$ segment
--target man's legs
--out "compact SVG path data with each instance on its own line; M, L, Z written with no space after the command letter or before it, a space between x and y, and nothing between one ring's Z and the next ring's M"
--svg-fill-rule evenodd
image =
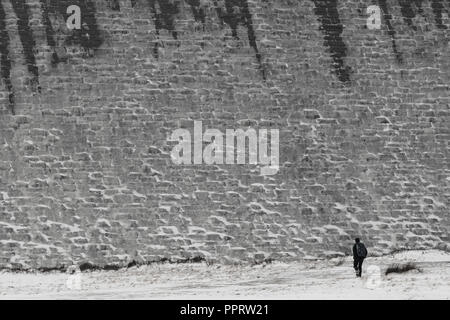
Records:
M360 272L359 271L359 267L360 259L357 257L355 257L354 260L354 269L356 273L357 278L358 277Z
M358 274L360 278L362 275L362 267L364 259L365 258L359 258L358 261L359 259L358 264Z

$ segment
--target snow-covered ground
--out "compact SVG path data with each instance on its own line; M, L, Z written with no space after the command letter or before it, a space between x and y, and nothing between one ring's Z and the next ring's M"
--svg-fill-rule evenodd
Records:
M434 250L429 251L407 251L388 256L367 258L364 264L364 273L362 278L355 277L351 258L299 263L277 263L253 266L232 266L197 264L156 264L115 271L100 271L71 275L60 273L36 274L0 272L0 299L173 299L314 299L450 299L450 253ZM410 271L406 273L383 275L389 264L415 262L422 271Z

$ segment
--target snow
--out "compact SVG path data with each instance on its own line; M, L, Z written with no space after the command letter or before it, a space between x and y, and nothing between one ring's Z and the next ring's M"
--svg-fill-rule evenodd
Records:
M84 231L77 226L75 226L59 222L48 220L44 224L50 227L53 225L57 225L61 227L62 229L66 229L70 231L71 232L77 232Z
M0 272L0 299L162 299L166 300L181 299L216 299L220 300L265 299L450 299L450 253L436 250L428 251L406 251L382 257L368 257L364 263L363 278L355 278L351 257L345 257L319 261L306 261L294 263L284 263L280 262L251 266L192 264L155 264L114 271L98 271L72 275L61 273L18 273ZM422 271L415 270L400 274L391 273L385 277L384 272L390 264L414 262ZM67 284L77 282L73 280L79 281L80 287Z
M425 251L415 250L408 251L403 251L390 255L389 255L384 258L396 259L394 260L404 262L409 261L421 263L432 262L445 262L450 263L450 254L447 252L436 250Z
M7 227L11 229L15 232L17 232L17 231L26 229L28 228L16 225L10 224L6 222L0 222L0 228L3 227Z

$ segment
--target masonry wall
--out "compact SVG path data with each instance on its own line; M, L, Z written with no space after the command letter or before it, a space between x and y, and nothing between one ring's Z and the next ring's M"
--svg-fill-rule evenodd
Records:
M102 1L0 0L0 268L57 268L68 264L88 262L101 266L166 260L177 261L204 259L221 262L259 262L270 259L287 261L348 255L354 236L361 236L373 254L383 254L399 248L449 248L450 156L450 98L449 1L267 0ZM202 120L205 129L269 128L280 129L280 173L262 177L256 165L174 165L169 156L173 145L167 138L178 128L192 128L194 120ZM66 9L71 3L81 6L83 30L69 31L65 25ZM366 28L368 4L378 4L383 11L380 31Z

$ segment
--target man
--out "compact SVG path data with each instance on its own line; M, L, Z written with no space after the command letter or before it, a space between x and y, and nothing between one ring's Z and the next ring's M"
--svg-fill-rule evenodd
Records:
M364 244L360 242L360 238L356 238L355 241L353 248L354 270L355 269L357 277L361 277L362 273L362 265L364 260L367 256L367 250Z

